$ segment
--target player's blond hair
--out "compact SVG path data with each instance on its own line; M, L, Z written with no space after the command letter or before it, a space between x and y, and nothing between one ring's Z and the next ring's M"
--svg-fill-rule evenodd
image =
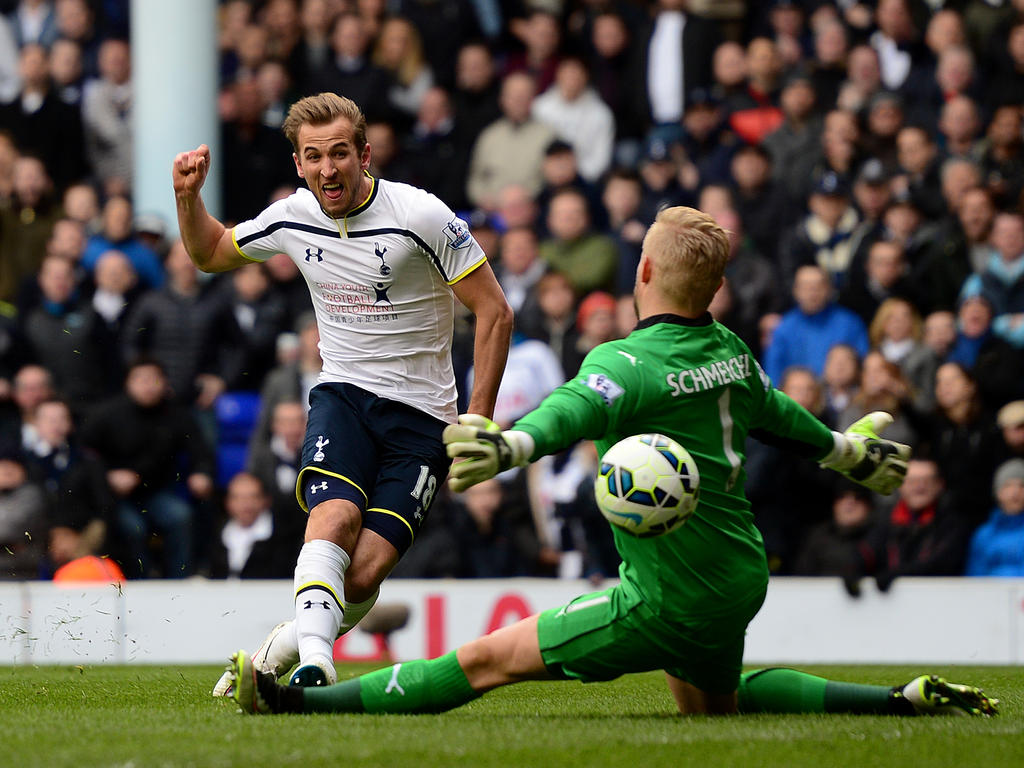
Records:
M353 139L357 152L362 153L366 143L366 118L358 105L350 99L328 91L302 98L291 106L281 128L291 143L295 152L299 154L298 137L300 128L304 125L327 125L340 117L348 118L353 128Z
M699 210L683 206L661 209L644 238L642 251L652 263L658 288L665 298L685 309L702 312L706 310L721 283L730 252L730 245L727 233L711 216Z

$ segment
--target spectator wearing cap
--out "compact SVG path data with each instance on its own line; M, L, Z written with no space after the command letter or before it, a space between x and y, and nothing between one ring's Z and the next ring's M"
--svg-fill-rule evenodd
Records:
M616 300L612 294L602 291L596 291L589 294L581 301L577 312L576 325L578 335L573 345L563 350L561 363L566 378L573 378L579 370L581 364L588 353L597 345L616 338Z
M688 161L696 171L696 178L686 186L690 189L712 183L728 183L730 171L729 166L731 157L736 148L737 138L727 125L719 94L713 89L699 87L689 93L682 122L683 132L680 141Z
M1014 400L1003 406L997 413L996 421L1001 433L1002 442L997 451L1000 459L1005 460L1013 458L1024 458L1024 400Z
M784 314L764 352L764 369L773 381L781 381L782 374L791 365L808 366L816 375L821 376L828 350L836 344L849 343L862 358L869 349L867 330L862 320L854 313L834 302L832 281L821 267L812 264L798 267L793 282L793 296L796 306Z
M854 254L850 272L850 280L863 279L864 268L868 251L873 244L885 236L883 216L892 199L889 174L880 160L876 158L869 158L859 168L852 187L852 200L861 218L851 238Z
M997 502L987 522L977 529L971 539L965 571L966 576L1011 577L1024 577L1024 459L1016 458L1001 464L993 477L993 493Z
M590 84L588 68L581 58L570 56L562 59L558 64L553 85L535 99L531 107L531 116L550 127L558 137L571 145L576 157L580 175L589 182L596 182L611 164L615 137L615 116Z
M166 222L161 214L154 212L142 212L135 216L133 227L137 238L152 251L157 254L161 261L166 255L170 244L167 238L168 230Z
M715 23L688 12L689 0L657 0L654 17L649 27L638 36L641 64L642 82L647 86L641 90L647 106L644 112L655 126L678 126L685 108L685 97L693 88L710 85L712 80L712 55L720 39L720 31Z
M46 502L42 490L34 483L29 480L23 452L17 444L6 442L0 445L0 579L32 579L39 578L44 556L46 521Z
M961 296L983 295L992 306L995 317L992 330L1018 348L1024 347L1024 214L1016 211L1008 211L997 214L993 222L990 242L995 251L990 257L982 272L971 275L964 284Z
M467 180L467 194L471 203L488 211L496 210L502 189L513 184L521 185L533 196L540 191L543 181L541 167L545 151L555 137L550 127L532 118L531 107L535 92L534 80L528 74L520 72L508 75L502 83L500 102L503 116L483 129L473 148Z
M679 160L682 150L678 144L672 144L656 135L647 140L643 156L640 163L640 173L643 184L643 196L640 208L640 219L648 225L653 222L658 212L665 207L691 203L692 198L681 185L678 179Z
M809 264L815 264L825 271L835 288L843 288L854 254L852 236L859 222L859 215L850 202L849 183L846 177L832 171L825 171L817 181L808 201L809 213L783 236L779 249L780 265L785 279L791 279L798 267Z
M551 200L547 221L551 237L541 242L539 249L540 256L549 267L565 274L569 279L577 296L582 296L594 290L614 291L616 279L618 252L614 241L606 235L595 232L591 229L585 196L577 189L567 188L555 193Z

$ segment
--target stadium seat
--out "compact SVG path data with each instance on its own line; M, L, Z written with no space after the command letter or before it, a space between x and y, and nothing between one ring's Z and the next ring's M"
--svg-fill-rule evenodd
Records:
M257 421L260 409L260 398L257 392L237 391L225 393L218 398L215 405L217 432L217 481L219 486L225 487L230 479L244 468L247 456L247 446L252 431Z

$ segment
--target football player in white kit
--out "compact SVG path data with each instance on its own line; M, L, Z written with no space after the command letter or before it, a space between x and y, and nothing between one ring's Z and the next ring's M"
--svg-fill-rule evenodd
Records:
M321 336L322 374L310 397L310 412L296 494L309 519L295 571L295 619L276 626L252 658L259 668L280 677L299 664L289 681L297 686L334 683L333 644L337 637L355 626L375 602L381 583L410 545L450 467L440 433L457 418L456 387L450 353L456 297L475 315L474 378L468 411L491 416L511 337L512 313L483 252L463 222L441 200L418 188L371 177L365 119L356 103L330 92L297 101L282 126L293 146L297 173L308 185L230 230L206 211L200 192L211 162L207 145L175 156L172 173L181 237L194 263L205 272L222 272L284 252L298 265L309 287ZM227 674L214 688L214 695L228 694Z

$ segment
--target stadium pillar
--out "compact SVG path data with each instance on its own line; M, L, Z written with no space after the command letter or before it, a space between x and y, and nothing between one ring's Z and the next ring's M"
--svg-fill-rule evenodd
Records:
M218 83L217 0L175 0L171 2L154 2L150 0L131 0L131 34L134 136L133 163L133 189L136 212L161 214L172 233L177 231L176 211L171 182L171 164L176 153L205 143L211 148L212 158L210 174L203 191L203 198L210 212L219 217L221 209L220 154L220 136L217 108Z

